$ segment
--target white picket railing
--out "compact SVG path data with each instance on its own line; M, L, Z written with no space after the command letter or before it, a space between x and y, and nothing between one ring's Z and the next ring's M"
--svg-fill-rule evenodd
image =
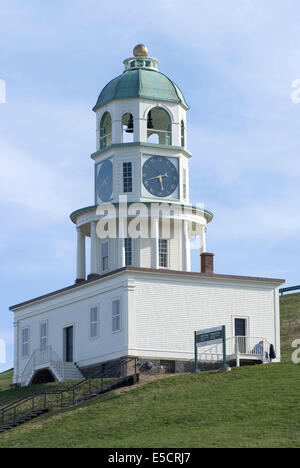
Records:
M28 385L34 373L34 371L45 366L49 367L56 375L59 380L64 380L64 364L62 360L59 356L53 349L50 345L44 349L38 349L33 352L27 364L22 373L21 382L22 387Z
M226 348L227 360L236 360L238 367L241 359L255 359L260 360L263 362L270 362L270 347L271 343L265 338L259 337L238 336L236 337L231 337L226 339ZM223 361L223 344L219 343L210 347L198 348L198 361Z

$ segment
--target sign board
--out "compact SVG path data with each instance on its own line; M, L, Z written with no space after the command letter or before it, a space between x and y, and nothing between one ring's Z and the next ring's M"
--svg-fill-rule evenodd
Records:
M199 347L209 346L210 345L222 343L223 339L223 327L221 326L204 330L198 331L195 332L195 338L196 346Z
M212 345L222 343L223 353L223 365L224 369L228 368L227 362L226 347L226 326L221 326L204 330L196 331L194 333L195 362L195 372L198 372L198 348Z

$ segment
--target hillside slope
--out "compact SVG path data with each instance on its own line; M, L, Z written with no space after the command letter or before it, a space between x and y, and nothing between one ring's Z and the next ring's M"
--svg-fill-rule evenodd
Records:
M286 360L291 358L291 355L294 350L291 348L291 344L296 338L300 339L300 293L296 294L288 294L280 298L281 324L281 345L282 359Z
M300 430L299 367L289 363L235 369L229 374L208 373L179 375L154 382L102 402L96 400L77 408L51 413L4 434L0 438L0 447L183 447L296 447L300 445Z
M300 380L299 367L291 363L290 358L292 350L290 343L296 336L300 337L299 323L300 311L300 293L281 298L283 353L285 361L280 364L233 369L230 374L220 374L213 372L173 376L147 384L120 395L105 396L75 408L53 412L4 434L0 438L0 447L183 447L300 447L300 401L299 396Z

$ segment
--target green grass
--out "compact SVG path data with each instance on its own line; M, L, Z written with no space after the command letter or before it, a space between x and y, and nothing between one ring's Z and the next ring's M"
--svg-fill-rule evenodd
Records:
M300 293L281 297L283 355L284 359L283 363L234 369L231 373L223 374L212 372L174 376L147 384L122 395L106 395L78 407L52 412L0 436L0 448L11 447L158 447L300 447L300 367L289 361L293 350L290 345L294 338L300 337L300 331L298 323L300 314ZM0 377L0 389L7 385L5 374ZM13 390L5 390L4 394Z
M2 392L9 390L12 382L13 375L13 371L8 371L0 374L0 400L1 398ZM1 402L0 405L1 407Z
M176 376L157 381L106 401L95 400L79 407L51 413L4 434L0 438L0 447L186 447L296 447L300 445L300 429L299 368L291 363L285 363L234 369L231 374L219 374L214 372Z

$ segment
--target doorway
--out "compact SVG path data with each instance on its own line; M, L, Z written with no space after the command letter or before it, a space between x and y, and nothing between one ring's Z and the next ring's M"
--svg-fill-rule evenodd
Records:
M237 351L240 353L246 354L247 346L247 319L235 318L235 337L237 337L236 344Z
M73 362L73 358L74 338L74 328L75 327L71 326L64 329L64 358L65 362Z

